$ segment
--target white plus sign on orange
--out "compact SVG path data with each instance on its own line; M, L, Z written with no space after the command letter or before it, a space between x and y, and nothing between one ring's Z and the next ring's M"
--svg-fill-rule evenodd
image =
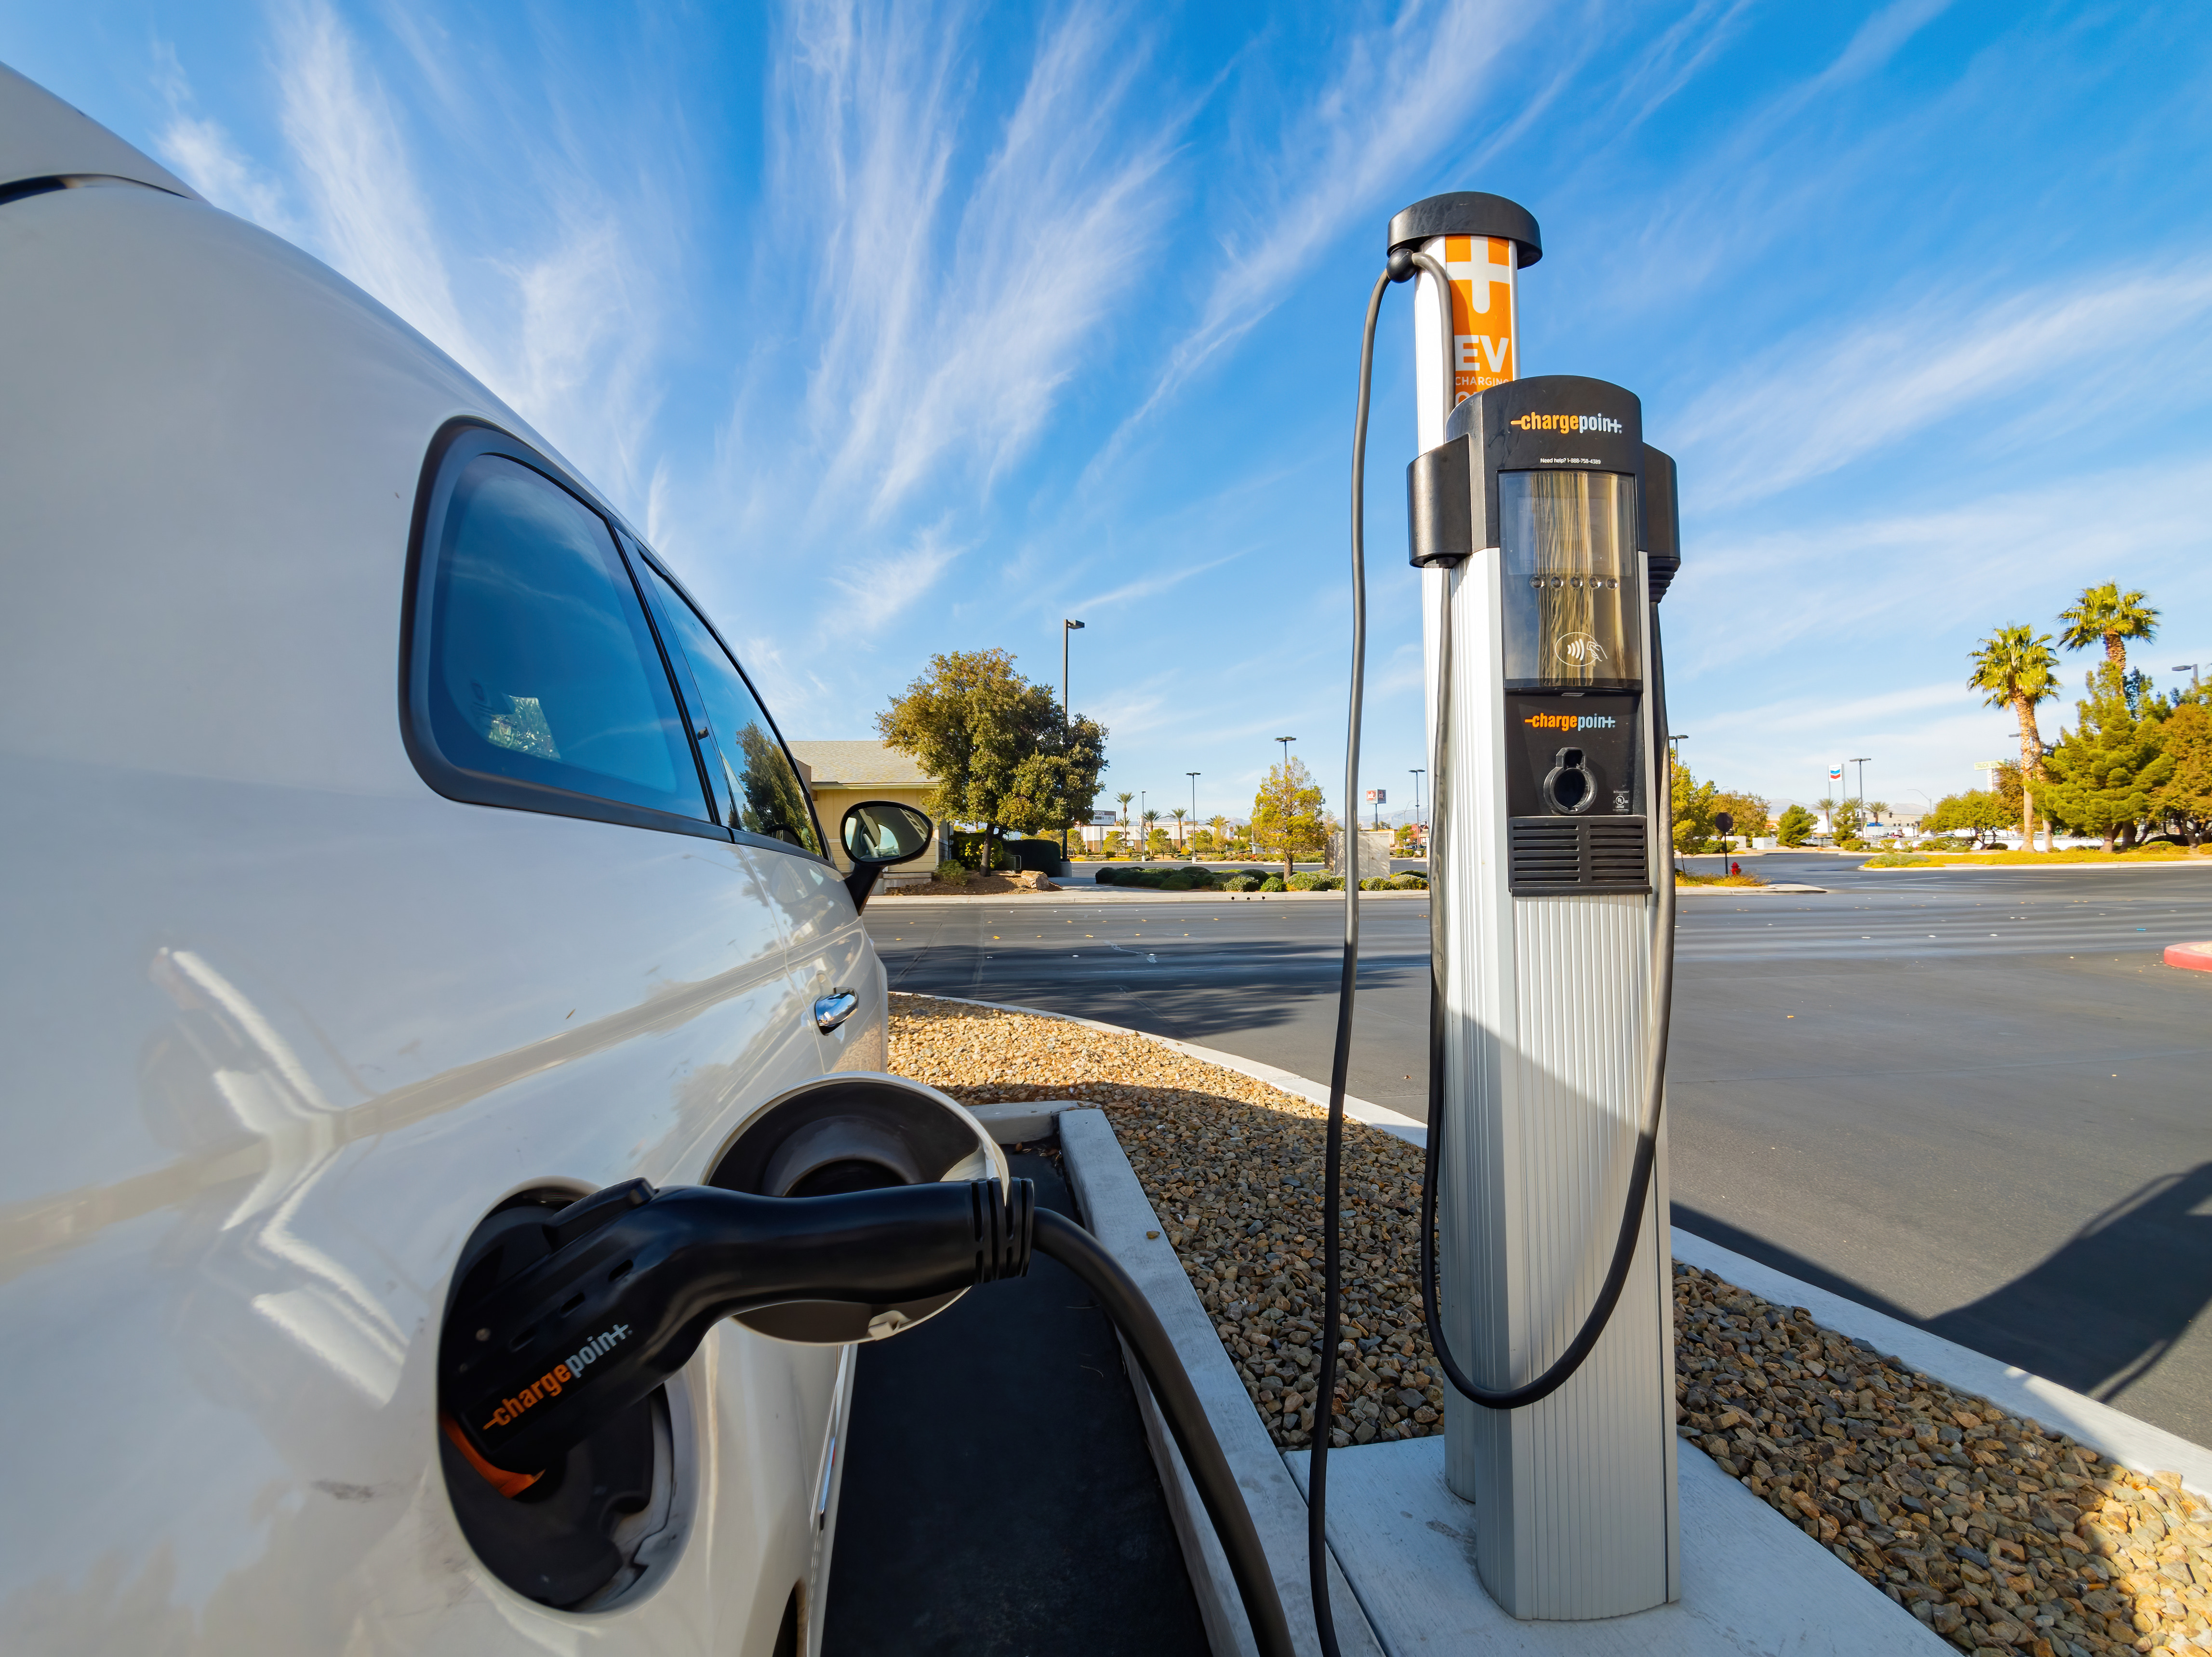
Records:
M1446 236L1443 265L1451 283L1455 326L1453 402L1516 376L1516 269L1514 244L1503 238Z

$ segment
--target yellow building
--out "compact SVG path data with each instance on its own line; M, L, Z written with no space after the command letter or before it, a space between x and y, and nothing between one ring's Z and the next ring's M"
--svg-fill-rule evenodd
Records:
M853 805L865 800L889 800L928 813L927 798L937 784L912 758L879 741L869 740L791 741L788 745L812 796L835 863L841 871L849 872L851 867L838 838L843 814ZM886 886L927 880L942 860L946 825L937 821L930 848L914 862L886 872Z

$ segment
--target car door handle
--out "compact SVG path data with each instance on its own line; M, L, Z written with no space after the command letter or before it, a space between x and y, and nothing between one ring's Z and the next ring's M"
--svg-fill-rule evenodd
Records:
M825 1033L834 1030L852 1016L858 1008L858 996L849 990L836 990L827 995L817 998L813 1004L814 1020L817 1030Z

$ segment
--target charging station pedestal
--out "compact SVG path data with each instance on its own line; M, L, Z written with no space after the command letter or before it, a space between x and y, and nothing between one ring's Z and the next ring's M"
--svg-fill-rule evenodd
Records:
M1425 272L1415 305L1420 448L1412 488L1417 563L1427 515L1443 513L1464 557L1423 569L1431 774L1437 784L1431 845L1444 1067L1439 1213L1440 1320L1458 1362L1482 1386L1504 1389L1539 1374L1567 1346L1596 1299L1618 1235L1645 1093L1656 880L1672 878L1654 754L1650 602L1676 565L1672 461L1643 444L1638 400L1620 387L1582 378L1519 379L1516 275L1540 253L1534 219L1499 197L1465 194L1430 198L1394 219L1390 242L1431 254L1452 278L1455 330L1448 387L1437 298ZM1492 1598L1516 1619L1586 1619L1630 1614L1676 1599L1680 1593L1666 1149L1664 1129L1627 1286L1589 1360L1556 1392L1519 1410L1489 1411L1445 1389L1446 1478L1474 1506L1477 1571Z

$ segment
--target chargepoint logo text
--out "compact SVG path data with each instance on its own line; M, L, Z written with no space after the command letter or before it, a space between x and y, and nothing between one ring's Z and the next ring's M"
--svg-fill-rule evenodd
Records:
M1621 421L1600 414L1542 414L1531 412L1510 420L1505 423L1524 431L1545 431L1572 434L1585 433L1619 434L1625 429Z
M627 1325L617 1325L591 1340L563 1362L558 1363L519 1393L503 1399L485 1425L485 1430L514 1425L525 1413L545 1398L558 1397L564 1386L580 1379L583 1370L631 1333Z
M1532 728L1548 730L1611 729L1616 728L1617 719L1613 716L1568 715L1534 713L1525 716L1524 724Z

